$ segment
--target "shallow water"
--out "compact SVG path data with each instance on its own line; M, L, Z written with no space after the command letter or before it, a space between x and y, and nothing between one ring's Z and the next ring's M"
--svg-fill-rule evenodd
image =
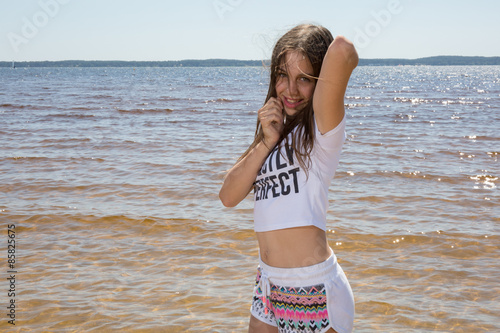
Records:
M252 140L256 115L268 88L265 68L0 68L0 141L0 218L6 243L8 223L17 225L16 327L7 324L7 315L0 319L0 328L21 332L108 332L245 332L258 250L252 229L252 195L234 210L221 207L217 195L224 172ZM354 73L346 96L348 137L337 173L331 187L327 229L329 240L352 285L356 302L355 332L479 332L500 330L500 305L498 279L500 250L499 169L500 67L358 67ZM1 301L6 304L9 300L5 291Z

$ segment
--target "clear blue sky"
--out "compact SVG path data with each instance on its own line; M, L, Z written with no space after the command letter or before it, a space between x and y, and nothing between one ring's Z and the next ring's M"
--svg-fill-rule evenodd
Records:
M215 58L257 60L269 58L272 45L283 32L298 23L310 22L326 26L335 35L344 35L355 42L361 58L415 58L438 55L500 56L500 0L308 0L275 1L271 0L182 0L0 0L0 61L59 60L161 60L204 59Z

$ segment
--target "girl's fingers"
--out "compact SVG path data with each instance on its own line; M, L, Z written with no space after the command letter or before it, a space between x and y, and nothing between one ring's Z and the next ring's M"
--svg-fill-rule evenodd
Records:
M258 111L258 117L260 121L262 128L264 136L264 140L272 146L278 141L280 137L284 127L284 117L283 106L280 100L276 98L270 98L266 104Z
M283 118L283 110L282 105L280 101L274 98L273 98L268 101L264 107L259 110L259 117L261 121L268 117L272 115L277 115L279 120Z
M263 126L270 125L268 124L275 123L282 123L283 121L283 116L280 111L277 111L277 109L272 109L274 110L270 110L262 112L260 116L260 120Z
M273 105L281 112L283 111L283 106L281 100L280 100L276 98L272 98L267 102Z

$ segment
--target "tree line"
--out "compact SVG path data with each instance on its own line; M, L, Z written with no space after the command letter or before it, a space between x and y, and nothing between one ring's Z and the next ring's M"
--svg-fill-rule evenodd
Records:
M0 62L0 67L135 67L228 67L269 66L269 60L245 60L223 59L207 59L205 60L190 60L168 61L119 61L99 60L91 61L75 60L53 61L42 61ZM437 56L415 59L360 59L359 66L389 66L412 65L449 66L469 65L500 65L500 57L486 57L446 56Z

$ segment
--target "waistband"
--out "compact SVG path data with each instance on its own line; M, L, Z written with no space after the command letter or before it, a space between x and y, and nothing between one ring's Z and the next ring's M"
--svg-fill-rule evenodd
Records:
M337 267L337 259L332 249L331 252L331 256L323 262L314 265L294 268L282 268L270 266L264 263L259 256L259 269L264 278L270 280L274 284L284 286L308 286L323 283L326 278L331 276L336 273Z

